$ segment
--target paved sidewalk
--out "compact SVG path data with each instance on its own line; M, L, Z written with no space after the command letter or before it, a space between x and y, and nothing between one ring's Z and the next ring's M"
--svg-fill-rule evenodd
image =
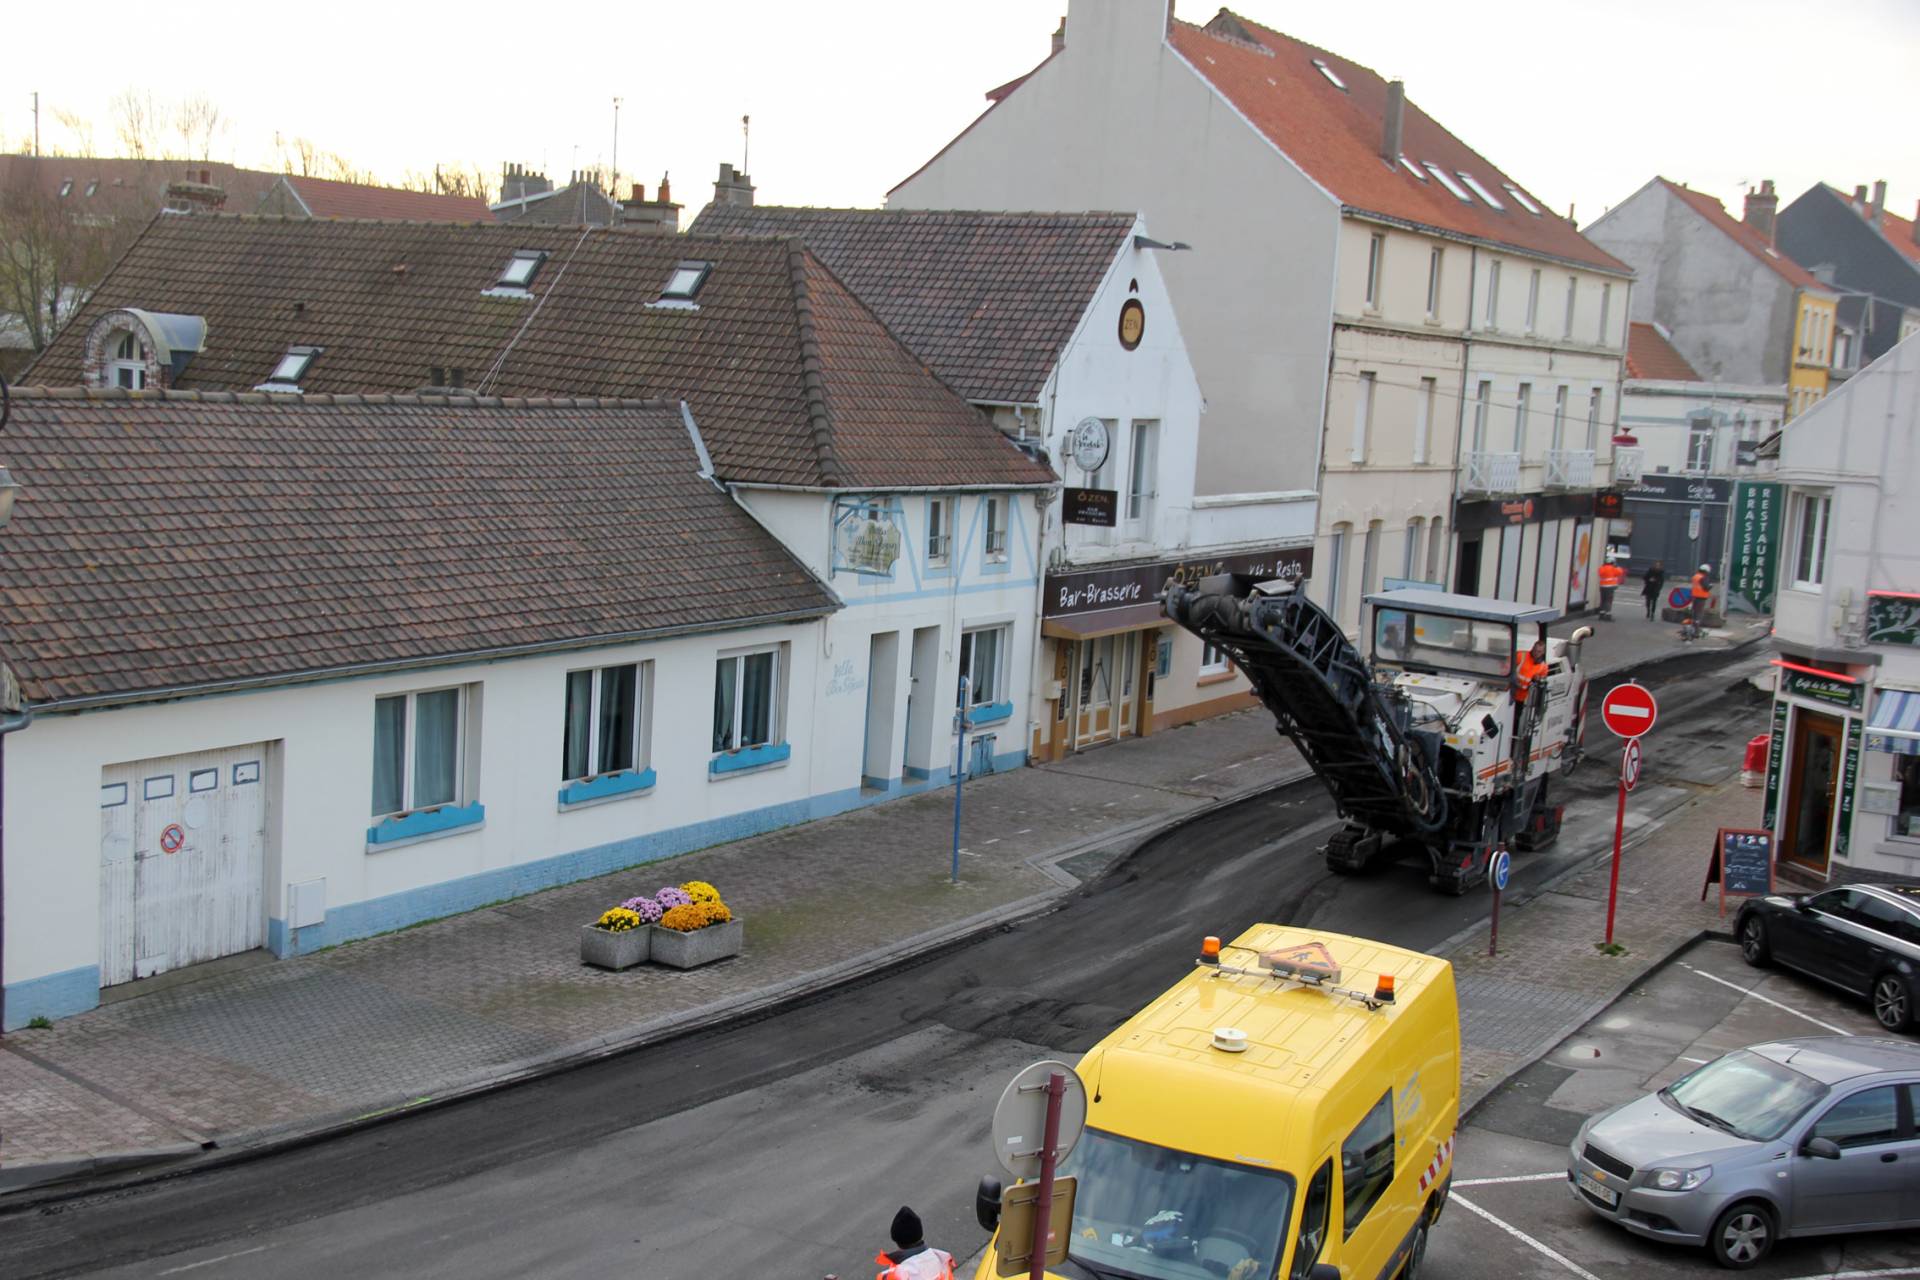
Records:
M1645 620L1640 597L1636 594L1629 598L1623 594L1616 604L1613 621L1599 621L1590 615L1550 625L1549 634L1562 637L1581 626L1593 628L1594 635L1585 643L1583 655L1590 679L1599 679L1679 653L1724 651L1764 637L1771 627L1771 617L1732 614L1724 627L1709 630L1699 641L1681 642L1678 624Z

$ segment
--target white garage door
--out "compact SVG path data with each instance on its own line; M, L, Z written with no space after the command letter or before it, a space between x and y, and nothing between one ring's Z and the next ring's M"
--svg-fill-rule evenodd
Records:
M102 770L101 983L108 986L265 945L264 875L266 763L265 744L253 745L110 766Z

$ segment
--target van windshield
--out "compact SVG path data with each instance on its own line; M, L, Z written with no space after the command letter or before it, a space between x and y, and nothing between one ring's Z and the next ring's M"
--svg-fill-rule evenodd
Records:
M1515 628L1509 623L1382 607L1374 608L1374 656L1377 662L1503 678L1510 673L1516 653Z
M1058 1172L1078 1179L1068 1254L1100 1274L1156 1280L1218 1280L1225 1275L1271 1277L1277 1267L1294 1194L1294 1178L1280 1172L1216 1160L1136 1141L1088 1128Z

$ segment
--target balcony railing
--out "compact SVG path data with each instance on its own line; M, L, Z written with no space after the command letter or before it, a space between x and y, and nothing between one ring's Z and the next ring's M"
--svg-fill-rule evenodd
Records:
M1644 449L1639 447L1615 446L1612 452L1612 485L1617 488L1631 486L1640 482L1644 468Z
M1595 455L1593 450L1575 450L1557 449L1548 451L1546 461L1545 485L1549 488L1576 489L1588 489L1593 487Z
M1514 452L1467 451L1463 455L1462 478L1462 491L1466 493L1495 494L1519 493L1521 455Z

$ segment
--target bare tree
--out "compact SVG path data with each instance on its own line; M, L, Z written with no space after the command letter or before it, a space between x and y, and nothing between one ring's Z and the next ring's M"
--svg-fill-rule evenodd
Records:
M456 164L435 164L430 171L406 170L398 186L406 190L472 197L491 204L497 190L491 173L477 164L469 167Z
M145 223L134 218L76 218L40 179L38 163L10 165L6 184L0 187L0 309L13 314L35 352L44 349Z
M197 93L179 102L174 113L174 124L181 141L186 159L209 161L214 142L230 130L230 121L225 118L218 106L203 94Z
M126 156L137 159L158 158L162 149L160 137L161 112L151 92L139 91L129 87L112 100L115 130Z
M70 154L85 156L95 155L95 134L92 122L67 109L55 108L52 114L71 140L74 149ZM57 142L46 148L46 153L54 155L69 154L62 145Z

